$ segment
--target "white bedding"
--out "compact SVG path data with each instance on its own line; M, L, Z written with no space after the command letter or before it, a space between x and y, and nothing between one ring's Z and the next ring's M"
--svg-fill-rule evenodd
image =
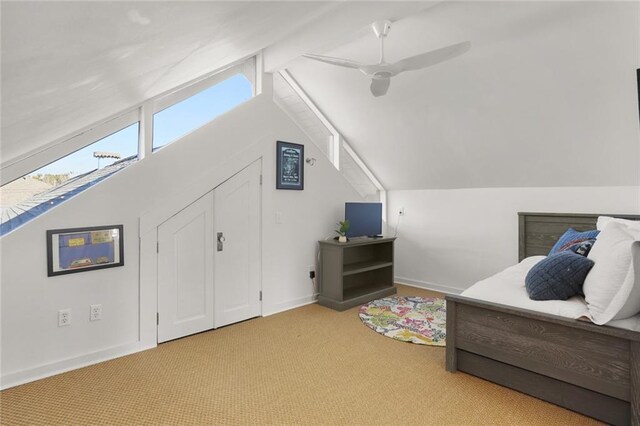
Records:
M612 321L605 325L608 326L636 331L640 332L640 314L630 318Z
M532 256L515 265L508 268L488 278L478 282L463 292L462 296L534 311L551 314L574 319L588 319L588 309L583 297L575 296L565 301L535 301L530 299L525 288L525 278L529 270L546 256ZM640 315L631 318L609 322L605 325L614 327L640 331Z

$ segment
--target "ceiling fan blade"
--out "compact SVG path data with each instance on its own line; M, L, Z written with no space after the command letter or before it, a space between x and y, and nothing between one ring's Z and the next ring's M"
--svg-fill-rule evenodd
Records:
M366 65L358 62L346 59L318 55L308 54L303 54L302 56L322 62L334 65L350 68L359 69L366 66Z
M401 60L391 65L392 68L395 73L399 73L405 71L417 70L443 62L463 54L469 50L471 46L471 42L468 41L452 45Z
M390 77L380 78L379 79L373 78L370 88L372 94L376 97L382 96L386 94L389 88L390 84Z

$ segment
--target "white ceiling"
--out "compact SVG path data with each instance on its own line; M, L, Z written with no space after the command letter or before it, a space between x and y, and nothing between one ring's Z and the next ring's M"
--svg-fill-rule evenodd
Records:
M299 58L289 68L294 77L334 125L354 147L387 189L404 189L498 187L639 185L640 146L636 70L640 65L640 2L446 2L394 23L385 46L389 62L465 40L472 41L471 51L460 57L427 69L399 75L393 78L387 95L376 99L369 92L370 81L358 71ZM346 41L339 48L309 52L371 63L378 61L377 41L371 33Z
M556 2L217 2L2 2L2 162L25 155L48 143L266 47L265 64L271 71L286 65L301 85L352 145L388 189L516 186L617 185L638 184L638 116L634 69L639 67L640 3ZM395 21L387 41L389 62L467 39L474 45L468 54L429 69L395 76L387 97L372 98L365 76L354 70L337 68L298 57L304 52L351 58L365 62L377 62L377 41L366 29L367 22L386 17ZM581 168L566 167L570 159ZM583 167L597 161L598 167Z
M280 67L307 49L325 45L330 39L340 40L369 21L388 16L396 19L429 6L434 2L404 2L218 1L175 2L155 1L60 2L2 1L2 163L25 156L49 143L123 111L148 99L271 46L267 62L271 70Z

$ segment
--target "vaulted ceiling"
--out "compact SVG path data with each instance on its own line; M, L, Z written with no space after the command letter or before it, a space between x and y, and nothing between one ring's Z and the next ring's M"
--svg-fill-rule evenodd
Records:
M639 185L640 139L636 69L640 67L640 2L443 2L435 6L394 23L387 38L386 55L389 62L462 41L471 40L472 49L462 56L426 69L394 76L386 96L375 98L369 92L370 80L358 71L300 58L289 68L292 75L373 170L387 189L502 187ZM310 52L369 63L378 61L378 40L369 32L338 47Z
M350 34L373 20L388 16L397 19L428 6L431 2L347 2L271 1L148 1L142 2L114 1L96 2L40 1L3 1L1 5L2 67L2 160L20 157L48 143L122 111L143 101L280 42L270 55L270 68L280 66L298 56L307 48L312 48L331 39L341 40L343 33Z
M635 69L640 67L640 4L633 2L290 2L55 2L4 2L2 6L2 162L20 157L59 138L264 48L265 69L272 71L286 67L323 112L343 134L388 189L518 186L570 186L637 185L640 157ZM382 17L395 21L386 43L389 62L464 40L472 41L471 52L445 63L394 77L386 97L371 97L368 79L356 70L337 68L300 57L303 52L377 62L378 44L367 24Z
M42 2L2 2L2 100L3 158L18 156L175 87L258 51L330 9L334 5L323 3L216 2L119 2L67 2L46 1Z

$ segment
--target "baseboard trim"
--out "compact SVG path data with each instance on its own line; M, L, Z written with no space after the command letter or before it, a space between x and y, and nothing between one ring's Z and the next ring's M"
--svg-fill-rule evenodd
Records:
M406 285L412 287L419 288L441 292L447 294L458 294L463 293L464 289L443 285L436 284L424 281L409 279L410 278L398 277L394 277L394 282L399 284Z
M156 347L156 344L144 344L140 341L135 343L116 346L99 351L63 360L17 372L7 374L0 377L0 390L3 390L38 380L92 365Z
M282 312L301 307L305 306L310 304L317 303L317 293L312 296L308 296L284 302L278 303L269 307L263 311L262 317L264 317L276 314Z

